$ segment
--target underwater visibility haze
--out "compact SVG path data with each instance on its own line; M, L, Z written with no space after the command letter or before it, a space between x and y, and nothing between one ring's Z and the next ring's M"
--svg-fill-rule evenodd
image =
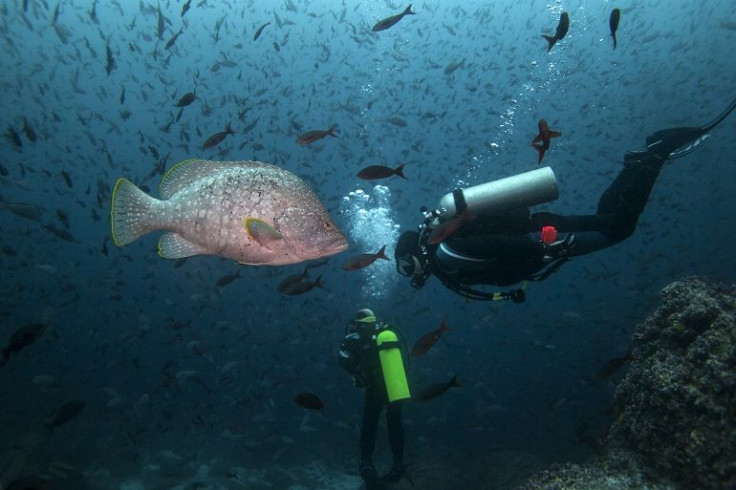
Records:
M364 395L337 364L338 347L356 310L367 307L399 329L409 348L428 331L450 326L408 369L412 391L443 382L441 394L404 405L407 478L391 489L508 489L554 463L581 462L600 452L600 443L617 417L613 393L632 359L628 352L635 329L660 303L660 289L687 276L733 285L736 194L736 115L724 120L695 152L665 163L633 236L616 246L571 260L544 281L528 284L525 303L466 301L432 278L418 291L396 272L393 253L399 234L422 223L421 207L434 209L447 192L549 166L557 177L560 198L533 208L564 214L593 214L601 194L622 168L625 151L644 147L647 135L664 128L706 124L736 98L736 11L730 1L420 1L410 5L378 0L221 0L149 1L16 0L0 2L0 121L1 323L0 489L24 477L38 488L111 489L358 489L358 441ZM226 254L224 241L199 245L164 230L200 226L204 218L214 220L206 236L225 241L227 226L243 226L242 247L258 248L259 256ZM280 177L192 174L189 159L217 162L263 162ZM135 241L113 236L119 178L128 198L126 216L138 227ZM209 197L227 195L251 214L228 221ZM288 227L261 220L262 208L290 208ZM390 453L382 424L375 452L376 467L389 467ZM196 177L201 186L196 197L174 193ZM136 192L130 183L153 198L170 197L168 209ZM272 258L288 242L287 259Z

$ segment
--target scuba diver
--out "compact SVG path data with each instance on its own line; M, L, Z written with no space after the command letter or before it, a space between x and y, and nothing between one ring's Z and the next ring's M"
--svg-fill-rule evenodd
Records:
M439 209L434 211L423 210L425 219L418 232L408 231L400 235L394 254L398 274L411 278L411 285L416 289L423 287L430 275L435 275L449 289L469 299L524 301L526 282L546 279L572 257L585 255L621 242L633 233L664 162L692 153L709 136L709 132L729 115L736 107L735 99L717 118L702 127L678 127L658 131L648 136L644 150L628 151L624 156L623 169L602 195L595 215L560 215L548 212L530 213L530 206L554 200L558 194L555 178L551 169L543 168L449 193L441 199ZM502 292L491 292L471 287L475 285L511 286L521 282L523 287Z
M348 325L348 331L341 345L338 360L339 365L353 376L354 385L365 390L360 440L360 474L365 484L366 490L379 490L384 488L383 483L397 482L404 476L405 470L403 461L404 443L404 435L402 421L402 402L410 398L403 353L404 347L394 328L383 322L378 322L372 310L366 308L358 310L355 317ZM393 459L393 463L389 473L379 478L372 461L379 418L384 405L386 407L388 434Z

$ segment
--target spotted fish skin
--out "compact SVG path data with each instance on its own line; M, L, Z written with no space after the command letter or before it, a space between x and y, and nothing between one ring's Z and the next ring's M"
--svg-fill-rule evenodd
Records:
M260 265L285 265L328 256L344 251L348 247L344 235L332 221L325 207L305 182L297 176L274 165L253 161L221 162L202 160L186 160L168 170L160 185L161 200L150 197L126 179L117 179L112 199L111 226L115 245L122 246L154 230L167 230L159 241L159 255L165 258L177 259L197 255L211 254L229 258L243 264ZM255 231L266 229L270 232L266 241L245 224L255 220L261 225Z

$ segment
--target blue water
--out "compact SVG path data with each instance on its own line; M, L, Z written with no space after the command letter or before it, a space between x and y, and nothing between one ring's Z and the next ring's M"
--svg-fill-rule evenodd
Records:
M525 305L463 301L434 280L415 292L386 260L354 273L339 268L350 254L375 252L385 243L391 257L396 236L420 223L419 206L434 207L445 192L537 168L537 154L530 146L541 117L563 133L543 158L559 178L561 198L537 209L573 214L593 213L600 194L619 171L624 151L642 146L646 135L664 127L702 124L717 116L736 95L736 13L729 1L570 2L415 2L414 12L387 31L372 33L373 23L406 7L396 2L279 1L196 2L182 18L182 3L160 3L166 29L159 40L157 5L133 1L97 2L94 20L89 2L61 2L53 24L54 3L31 0L0 3L0 131L20 133L22 148L2 137L0 195L4 202L25 203L42 210L38 221L2 210L0 344L26 322L47 322L50 331L0 369L0 476L42 473L59 460L112 489L137 478L149 488L173 488L210 464L212 488L228 488L224 468L318 463L331 471L355 472L362 395L334 362L346 322L358 308L368 306L401 328L410 343L446 318L453 330L411 368L413 386L447 380L456 372L463 386L423 405L406 405L407 461L443 469L432 481L440 487L461 472L480 488L503 488L502 477L486 468L497 451L516 452L539 464L581 459L592 451L575 433L599 438L614 418L609 408L616 381L590 382L602 363L625 352L634 327L657 303L658 289L681 276L698 275L734 282L736 117L726 120L699 151L665 166L634 236L616 247L574 260L544 282L529 286ZM162 168L192 157L227 160L254 159L279 165L309 181L349 240L350 250L310 273L326 285L299 297L281 297L276 284L304 267L245 267L216 257L194 257L178 268L155 254L156 233L120 249L109 243L109 196L116 178L125 177L156 192ZM68 399L86 400L86 409L47 440L43 423ZM366 165L405 163L406 177L367 183L354 177ZM339 134L304 147L294 143L298 133L337 123ZM292 402L301 391L313 391L326 402L323 415L308 413ZM563 8L571 17L570 33L549 51L540 34L553 34ZM211 150L200 150L205 139L230 123L236 133ZM622 9L617 49L613 51L607 17L614 6ZM176 122L178 98L195 89L198 98ZM375 459L388 462L388 448L381 428ZM214 287L217 279L241 269L241 278L222 288ZM68 214L70 242L52 231L65 228L57 212ZM24 118L39 137L33 143L23 131ZM107 74L106 46L114 57L114 68ZM183 26L183 32L169 50L164 46ZM167 450L184 459L170 464ZM269 21L257 42L253 33Z

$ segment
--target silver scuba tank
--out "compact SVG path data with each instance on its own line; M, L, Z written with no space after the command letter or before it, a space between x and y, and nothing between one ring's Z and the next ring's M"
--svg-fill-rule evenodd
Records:
M500 179L464 189L458 189L442 197L439 202L440 222L451 219L466 208L475 216L483 215L496 214L523 207L527 207L555 200L559 194L555 175L550 167L545 167Z

